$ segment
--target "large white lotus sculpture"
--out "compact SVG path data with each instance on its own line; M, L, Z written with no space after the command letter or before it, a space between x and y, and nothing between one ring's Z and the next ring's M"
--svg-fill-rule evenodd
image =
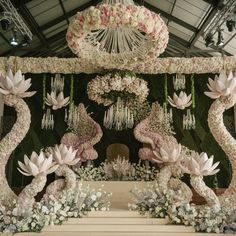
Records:
M22 162L18 161L20 168L17 169L24 175L29 176L35 176L35 177L40 174L43 173L46 175L54 172L58 167L54 161L53 163L53 159L51 154L47 159L42 151L39 155L35 152L34 151L31 155L30 159L26 156L28 155L24 155L24 165Z
M61 165L65 164L68 165L73 165L77 164L80 160L80 158L76 158L77 149L73 151L72 147L67 148L67 146L63 144L58 145L55 146L54 151L54 157L56 162Z
M214 80L213 81L210 77L208 80L209 83L207 85L210 91L211 92L204 92L205 94L206 95L213 99L219 98L221 96L227 96L231 94L236 94L236 76L235 78L232 72L230 72L228 76L226 75L225 71L222 71L219 76L216 75Z
M203 176L212 175L216 174L220 170L215 168L219 165L219 161L214 164L213 163L213 157L212 155L209 159L207 154L205 153L197 154L199 153L195 153L183 164L182 168L185 172L190 174L191 178L190 182L193 187L200 196L204 197L209 205L212 206L213 210L218 211L220 210L220 203L218 198L212 190L207 186L206 185L203 180Z
M55 110L59 109L68 105L69 103L69 97L64 98L64 96L63 92L60 92L57 96L56 92L52 91L51 94L47 93L47 96L45 101L48 106L52 106L52 109Z
M182 110L186 108L187 107L188 107L192 104L191 97L193 95L187 95L185 92L181 91L178 97L176 93L174 93L173 98L173 100L169 95L168 97L168 101L171 105L172 106Z
M22 98L25 97L29 97L35 94L36 92L34 91L30 92L26 92L29 88L31 85L31 79L27 79L26 81L24 75L22 75L21 70L18 70L14 76L11 70L8 70L6 76L0 76L0 92L5 95L12 94L17 95L17 96Z
M159 153L157 151L153 151L153 153L155 156L156 157L151 160L154 160L152 161L160 164L161 163L175 163L181 160L181 155L180 157L181 151L181 145L177 143L169 142L165 142L161 147Z

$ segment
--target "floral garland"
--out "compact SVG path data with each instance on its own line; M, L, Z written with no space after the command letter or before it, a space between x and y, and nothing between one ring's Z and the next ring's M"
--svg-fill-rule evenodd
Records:
M131 63L125 62L120 63L120 62L109 61L101 65L95 64L84 59L78 58L59 58L55 57L41 58L26 57L22 58L18 57L0 58L0 71L4 71L6 67L13 68L16 62L17 64L17 68L21 68L23 73L55 73L72 74L85 73L89 74L94 73L100 73L105 70L113 70L113 69L134 71L134 73L149 74L156 74L167 73L171 74L178 73L191 74L218 73L225 67L229 70L234 70L236 67L236 62L235 57L231 56L232 57L203 57L181 58L176 57L166 58L158 58L151 60L147 60L144 62L135 62Z
M145 101L148 95L149 91L147 86L147 82L139 78L132 74L130 75L126 73L125 75L120 74L116 73L114 75L110 73L103 76L96 76L96 78L89 82L87 89L88 97L99 104L103 104L104 106L108 106L116 101L117 97L125 98L127 100L131 97L137 100L141 103Z
M119 53L109 53L101 51L98 47L87 43L85 39L91 31L108 28L117 29L123 27L137 30L144 33L148 39L146 43L147 52L144 60L156 57L165 51L168 41L168 30L166 25L159 15L142 6L119 4L112 5L108 4L101 4L92 7L80 12L79 11L68 27L67 36L67 41L69 46L73 52L83 58L94 60L99 63L105 59L106 62L111 61L109 62L119 61L120 57ZM132 60L135 61L134 52L132 51L127 53ZM96 50L95 49L99 50L99 54ZM95 53L97 57L94 57Z

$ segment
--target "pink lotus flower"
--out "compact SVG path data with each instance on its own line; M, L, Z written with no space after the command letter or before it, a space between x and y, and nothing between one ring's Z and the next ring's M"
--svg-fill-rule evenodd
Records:
M181 145L177 143L169 142L168 143L164 143L160 149L159 154L157 151L153 151L153 153L155 156L155 158L151 159L154 161L152 162L161 163L173 163L177 162L181 160L181 154L180 156L181 150Z
M207 154L202 152L201 154L196 153L191 156L191 158L182 165L182 169L185 170L183 171L192 175L200 176L204 176L213 175L220 171L219 170L215 168L219 165L219 161L214 164L213 163L213 157L212 155L209 159Z
M22 162L18 161L20 168L16 168L24 175L29 176L37 176L38 174L45 173L46 175L54 172L58 167L59 166L54 163L56 162L53 162L52 155L50 155L47 159L42 151L39 155L35 152L33 152L31 155L30 160L27 155L24 155L24 165Z
M187 107L189 107L192 103L191 98L191 94L187 96L187 94L185 92L181 91L178 97L176 94L177 93L174 93L173 98L173 99L169 96L168 95L168 100L171 105L172 106L182 110L186 108Z
M9 70L6 75L6 77L5 77L1 75L0 78L0 92L5 95L9 94L13 94L18 96L19 97L23 98L24 97L29 97L33 96L36 92L35 91L29 92L25 92L30 88L31 84L31 79L29 79L25 80L24 76L22 75L21 70L18 70L14 76L11 70Z
M211 92L204 92L205 94L206 95L213 99L216 99L220 97L221 96L227 96L231 94L236 94L236 76L235 78L232 72L229 73L228 78L224 71L222 71L219 76L215 76L215 78L213 81L210 77L208 81L209 82L207 85L210 91Z
M57 163L61 165L65 164L68 165L73 165L77 164L80 160L80 158L76 158L77 149L73 151L71 145L68 149L66 145L62 144L58 145L55 146L54 151L54 155L53 155Z
M57 96L55 92L51 92L51 94L48 94L47 92L47 97L45 101L48 106L52 106L52 109L55 110L59 109L68 105L69 103L69 97L64 98L64 96L63 92L60 92Z

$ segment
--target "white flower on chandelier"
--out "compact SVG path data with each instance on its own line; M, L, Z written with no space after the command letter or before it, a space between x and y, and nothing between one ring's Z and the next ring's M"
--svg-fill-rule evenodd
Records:
M178 97L176 93L174 93L173 98L173 100L169 95L168 97L168 101L171 105L172 106L182 110L186 108L187 107L189 107L192 103L191 99L192 95L187 95L185 92L181 91Z
M51 94L48 94L47 92L47 97L45 101L48 106L52 106L52 109L55 110L59 109L68 105L69 103L69 97L64 98L64 96L63 92L60 92L57 96L56 92L52 91Z
M182 149L180 144L171 142L165 142L161 147L159 153L157 151L153 151L153 154L156 156L152 160L157 163L175 163L181 160L181 149Z
M216 75L214 80L213 81L210 77L208 80L209 83L207 85L210 91L211 92L204 92L207 96L213 99L216 99L220 97L221 96L227 96L231 94L236 94L236 76L235 78L232 72L230 72L228 76L226 75L225 71L222 71L219 76Z
M73 165L77 164L80 160L80 158L76 158L77 149L73 151L71 145L68 149L66 145L62 144L58 145L55 146L54 151L54 157L56 162L61 165L65 164L68 165Z
M23 98L24 97L29 97L33 96L36 92L35 91L29 92L25 92L30 88L31 84L31 79L29 79L25 80L24 75L23 76L21 70L18 70L14 76L11 70L9 70L6 75L6 77L5 78L2 74L0 77L0 92L5 95L9 94L13 94Z
M217 163L213 164L213 157L212 155L209 159L207 153L202 152L201 154L195 153L191 156L191 158L182 165L182 169L185 170L183 171L192 175L200 176L204 176L213 175L219 172L219 169L216 169L219 164L219 162L215 162Z
M24 175L29 176L37 176L38 174L45 173L46 175L54 172L58 167L54 161L53 163L53 159L51 154L47 159L42 151L39 155L35 152L34 151L31 155L30 160L27 155L24 155L24 165L22 162L18 161L20 168L16 168Z

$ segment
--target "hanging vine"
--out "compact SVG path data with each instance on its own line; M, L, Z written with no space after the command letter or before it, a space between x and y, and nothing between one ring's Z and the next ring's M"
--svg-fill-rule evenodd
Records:
M43 80L42 84L43 88L42 99L43 97L43 102L42 109L44 110L45 109L45 105L46 93L46 74L43 75Z
M191 77L191 87L192 101L192 108L194 109L196 105L195 100L195 85L194 74L192 74Z

